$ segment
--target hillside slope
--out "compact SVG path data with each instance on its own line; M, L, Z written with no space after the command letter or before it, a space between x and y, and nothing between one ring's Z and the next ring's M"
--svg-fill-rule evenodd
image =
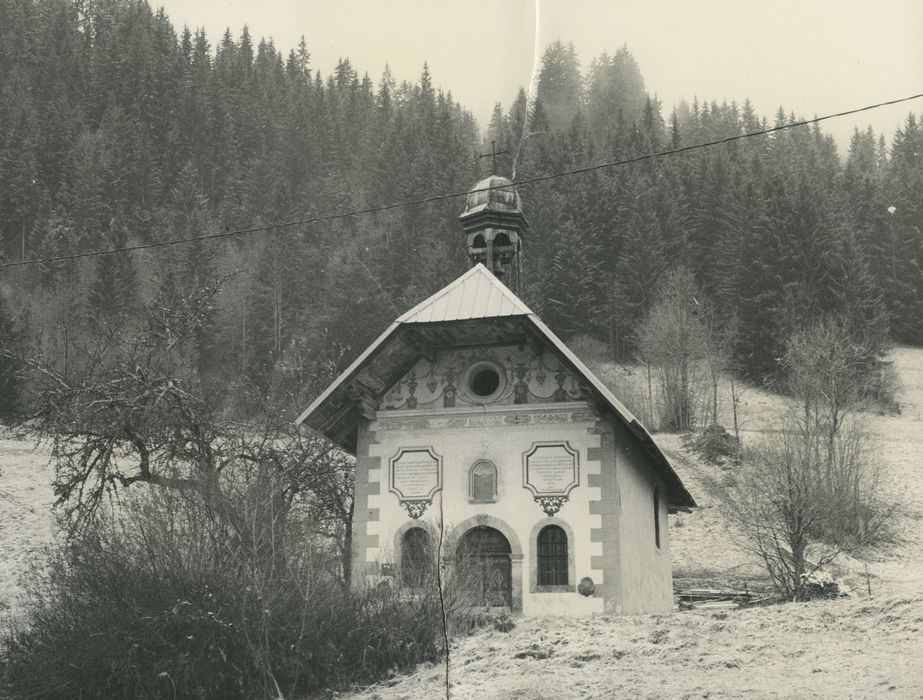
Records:
M860 415L863 425L877 443L876 450L880 461L883 496L894 509L890 542L870 552L864 552L862 561L844 555L834 563L834 572L856 591L872 589L874 595L908 595L923 591L923 412L923 349L901 347L893 351L892 360L901 384L897 397L902 411L896 415L883 415L867 412ZM735 546L733 530L729 530L721 513L724 487L733 480L733 467L720 467L707 463L685 450L680 435L658 434L656 438L669 454L679 473L701 507L693 513L671 517L671 549L676 583L682 587L693 585L717 585L744 586L751 582L758 584L761 578L758 563ZM771 439L778 427L778 417L785 408L784 398L750 387L745 394L741 406L743 442L751 444L756 440Z

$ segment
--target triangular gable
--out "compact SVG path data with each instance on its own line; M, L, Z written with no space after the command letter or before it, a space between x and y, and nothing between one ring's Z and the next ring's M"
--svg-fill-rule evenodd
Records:
M533 312L480 263L461 276L402 315L383 332L295 421L296 426L302 424L325 403L338 390L346 385L378 352L403 324L410 324L511 316L534 316Z
M486 323L501 323L504 319L551 347L591 385L597 398L602 401L641 443L653 466L667 484L669 506L673 509L696 507L696 503L684 486L667 458L645 428L593 373L525 304L482 265L478 264L459 278L400 317L359 356L296 420L296 425L304 423L338 443L332 435L354 432L355 426L335 426L338 430L331 429L331 423L346 421L357 422L362 412L355 409L357 385L362 384L362 373L376 368L374 363L383 364L405 361L410 363L392 378L397 379L415 362L416 344L407 338L414 328L439 327L442 322L474 323L480 318ZM339 442L348 449L352 447Z

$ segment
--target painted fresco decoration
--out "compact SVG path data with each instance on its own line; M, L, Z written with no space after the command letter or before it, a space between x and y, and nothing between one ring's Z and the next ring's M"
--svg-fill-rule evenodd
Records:
M434 495L442 489L442 458L429 447L409 447L400 449L396 455L389 460L389 490L397 496L400 503L407 511L411 518L417 519L421 517L432 502Z
M566 442L536 442L523 456L523 486L533 493L535 500L549 517L554 516L568 500L570 492L579 485L579 453Z
M380 410L402 410L479 407L487 403L501 405L579 401L589 395L589 390L582 379L550 352L538 351L526 346L500 346L502 347L447 350L439 352L434 361L421 358L412 369L381 398L379 405ZM500 372L500 386L497 393L486 400L474 394L466 384L470 367L486 364L494 365Z

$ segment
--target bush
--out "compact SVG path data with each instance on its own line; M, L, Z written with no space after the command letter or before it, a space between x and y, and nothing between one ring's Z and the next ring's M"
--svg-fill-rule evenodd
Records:
M803 586L802 600L827 599L832 599L845 596L840 590L839 585L835 579L827 572L816 571L809 575L805 574L802 578Z
M27 625L8 634L2 656L3 671L14 696L53 698L277 698L372 681L423 662L437 660L444 649L439 595L422 595L406 601L389 592L354 592L326 572L332 556L309 537L297 534L308 529L297 513L283 506L272 483L255 483L209 495L154 490L124 505L121 517L104 519L79 540L58 546L45 566L33 569L27 584L32 609Z
M736 459L739 453L739 447L736 439L722 425L709 425L702 431L691 436L686 442L687 446L695 451L708 461L721 464L728 459Z

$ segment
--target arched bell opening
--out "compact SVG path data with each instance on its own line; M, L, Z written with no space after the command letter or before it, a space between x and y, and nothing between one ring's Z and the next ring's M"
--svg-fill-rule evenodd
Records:
M500 231L494 238L492 244L492 253L491 258L494 274L499 278L509 277L510 275L517 251L514 243L506 232Z
M488 263L488 244L483 234L479 233L470 239L468 250L469 258L473 264L481 263L486 266Z

